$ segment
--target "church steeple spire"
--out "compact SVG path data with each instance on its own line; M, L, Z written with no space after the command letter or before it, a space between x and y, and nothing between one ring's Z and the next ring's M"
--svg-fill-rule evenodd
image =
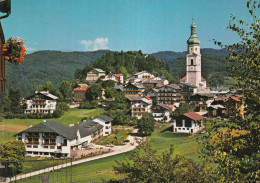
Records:
M199 45L200 43L200 42L196 34L196 26L194 22L194 18L192 18L192 23L190 27L191 29L191 34L188 40L187 39L187 44L190 46L195 45Z

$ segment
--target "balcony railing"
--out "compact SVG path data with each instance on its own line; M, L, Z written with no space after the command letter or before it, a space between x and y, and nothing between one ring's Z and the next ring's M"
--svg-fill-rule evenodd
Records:
M24 143L29 144L39 144L39 142L35 141L27 141Z
M39 135L28 135L30 134L26 135L27 138L39 138Z
M44 142L41 144L46 145L56 145L56 142Z
M56 136L43 136L44 139L56 139Z

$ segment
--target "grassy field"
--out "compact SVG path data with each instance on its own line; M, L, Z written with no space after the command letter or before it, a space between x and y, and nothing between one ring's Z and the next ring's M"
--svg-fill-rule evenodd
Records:
M126 137L127 139L129 132L130 134L132 130L119 129L117 130L113 130L112 134L108 136L104 137L99 141L95 144L102 145L112 144L117 145L122 145L124 140L126 140Z
M8 140L14 140L14 136L13 138L12 135L23 130L27 128L31 125L34 125L39 123L43 121L43 119L3 119L3 120L0 124L0 143L4 142ZM95 117L104 112L105 111L101 108L91 109L78 109L74 108L76 109L70 109L63 114L60 118L46 119L44 120L54 120L62 123L66 125L73 124L79 122L80 122L83 117L87 117L88 119L92 117Z
M148 139L149 139L149 144L150 144L152 148L156 149L158 153L161 153L167 150L169 150L170 145L172 144L174 148L174 156L177 155L181 155L186 157L192 159L197 162L201 162L201 158L200 160L199 157L198 149L201 148L196 140L201 137L198 135L193 136L189 134L176 134L172 133L172 127L167 128L163 127L162 129L156 129L153 133Z
M188 158L195 160L196 162L200 162L199 155L197 151L200 147L196 141L197 138L200 138L200 135L193 136L186 134L173 134L171 128L165 125L160 126L162 127L156 129L148 139L150 145L155 149L156 149L159 154L163 152L168 150L170 145L173 144L174 146L174 152L173 157L177 154L182 155ZM115 160L120 161L129 156L130 152L122 154L113 156L73 166L72 170L73 178L73 182L88 181L101 181L102 179L119 178L113 171L113 167L116 163L115 164ZM58 171L55 171L51 173L46 173L49 177L50 181L56 182L57 180L60 182L65 182L65 179L61 180L63 178L67 176L69 178L71 174L67 175L70 170L69 168L67 169L62 169ZM31 182L35 182L39 181L39 175L32 178ZM20 182L27 182L24 180Z

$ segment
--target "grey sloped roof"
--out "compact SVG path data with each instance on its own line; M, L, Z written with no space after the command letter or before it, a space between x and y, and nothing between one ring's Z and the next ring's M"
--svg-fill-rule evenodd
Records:
M44 91L40 91L40 93L51 98L56 100L57 98L58 100L58 97L49 93L50 92Z
M138 88L142 89L145 88L142 83L133 83L135 84L132 84Z
M99 116L95 118L100 118L106 121L111 122L113 119L107 116L102 114L103 115L99 115Z
M177 90L181 89L180 86L167 85L167 87L169 87Z
M103 73L106 72L101 69L97 68L92 68L98 72Z
M72 132L70 127L56 121L48 121L46 122L42 122L38 124L24 130L24 131L18 133L29 132L47 133L57 133L69 139L73 139L76 138L76 134Z
M103 128L103 125L100 124L91 120L87 120L89 121L84 121L80 123L79 124L72 127L74 131L74 132L78 132L76 131L79 130L80 134L81 137L85 137L91 135L91 134L96 132L97 131L98 131Z
M116 84L115 89L119 90L124 91L124 86L122 85L117 85Z
M142 99L143 98L139 95L126 95L126 98L130 101L138 101Z

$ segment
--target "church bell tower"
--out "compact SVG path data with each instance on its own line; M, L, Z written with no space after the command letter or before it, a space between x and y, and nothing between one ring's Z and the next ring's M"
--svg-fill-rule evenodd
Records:
M201 61L200 46L200 42L196 34L196 26L193 19L191 26L190 25L191 30L191 34L188 40L187 41L188 53L186 56L186 66L187 78L186 82L188 83L196 86L199 87L203 86L201 74Z

